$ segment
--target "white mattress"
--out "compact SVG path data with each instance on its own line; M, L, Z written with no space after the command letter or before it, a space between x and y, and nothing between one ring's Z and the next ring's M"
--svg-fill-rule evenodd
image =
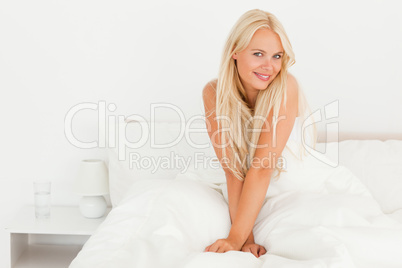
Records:
M278 180L271 180L267 195L254 227L255 241L267 248L267 253L257 259L250 253L235 251L223 253L203 252L204 248L219 239L227 237L230 227L230 223L225 184L205 180L205 176L221 176L210 171L190 170L177 176L174 180L162 178L136 180L94 235L88 241L70 267L259 267L348 267L381 268L402 267L402 221L398 221L402 205L400 198L402 175L402 141L346 141L339 144L328 144L327 151L333 153L318 159L311 156L300 162L286 148L282 154L288 159L287 172ZM328 161L336 162L338 157L331 147L340 146L339 158L342 165L333 168L323 162Z

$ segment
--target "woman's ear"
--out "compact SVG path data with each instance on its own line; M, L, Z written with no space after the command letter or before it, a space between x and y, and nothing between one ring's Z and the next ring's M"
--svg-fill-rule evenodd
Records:
M237 60L237 56L238 58L237 53L236 53L232 55L232 58L236 60Z

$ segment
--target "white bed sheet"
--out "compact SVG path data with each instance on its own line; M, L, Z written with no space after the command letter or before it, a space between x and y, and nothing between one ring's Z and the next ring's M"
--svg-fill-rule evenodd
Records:
M313 157L308 157L302 162L294 158L286 148L282 154L289 160L288 171L277 181L272 179L263 206L259 214L253 231L256 243L264 245L268 252L259 258L255 258L251 253L232 251L225 253L204 253L204 248L218 239L227 237L230 227L230 217L225 193L226 185L206 183L202 178L202 174L192 172L180 175L174 180L155 179L139 180L134 183L118 206L113 209L105 221L85 245L70 267L74 268L87 267L256 267L344 267L385 268L402 267L402 224L383 213L380 206L368 189L350 170L343 166L331 167Z
M340 164L345 166L351 170L370 191L379 204L383 212L402 223L402 140L388 140L384 141L376 140L348 140L337 143L333 142L327 144L328 159L334 160L338 158ZM336 152L336 146L339 150L339 157L329 152Z

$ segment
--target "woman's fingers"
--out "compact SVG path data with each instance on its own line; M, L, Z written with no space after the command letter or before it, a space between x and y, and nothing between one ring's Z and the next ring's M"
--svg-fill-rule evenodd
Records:
M256 257L258 258L258 247L254 247L254 246L250 248L251 253Z
M211 252L224 253L228 251L234 250L238 250L233 242L227 239L218 239L217 241L205 249L205 252Z
M266 251L264 247L260 245L256 244L249 244L245 246L242 249L243 252L249 252L253 254L256 258L258 258L266 253Z
M262 246L259 247L258 257L259 257L263 255L267 252L266 249Z
M228 245L222 240L217 240L217 241L208 247L207 247L205 251L210 252L223 253L229 250L228 247Z
M212 244L209 249L209 252L217 252L219 248L219 244L216 242Z
M224 253L228 250L225 250L225 248L221 247L219 249L218 247L217 253Z
M263 247L259 247L258 250L257 255L258 253L257 258L259 258L262 254L263 256L262 251Z
M251 248L249 247L245 247L241 250L244 252L251 252Z
M262 245L260 248L259 256L257 257L264 255L264 254L268 252L267 251Z
M226 240L222 239L221 239L219 240L218 240L210 246L206 247L204 252L209 252L224 253L228 251L233 250L231 246L228 244ZM249 244L242 248L243 253L244 252L249 252L253 254L256 258L258 258L263 255L267 252L265 248L263 246L256 244Z

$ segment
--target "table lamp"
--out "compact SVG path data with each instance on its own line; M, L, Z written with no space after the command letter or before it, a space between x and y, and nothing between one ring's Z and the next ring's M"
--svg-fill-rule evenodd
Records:
M80 199L79 207L81 214L87 218L97 218L101 217L105 214L107 206L106 201L103 195L109 194L108 179L108 170L105 164L102 160L96 159L89 159L81 161L75 186L75 192L83 197Z

